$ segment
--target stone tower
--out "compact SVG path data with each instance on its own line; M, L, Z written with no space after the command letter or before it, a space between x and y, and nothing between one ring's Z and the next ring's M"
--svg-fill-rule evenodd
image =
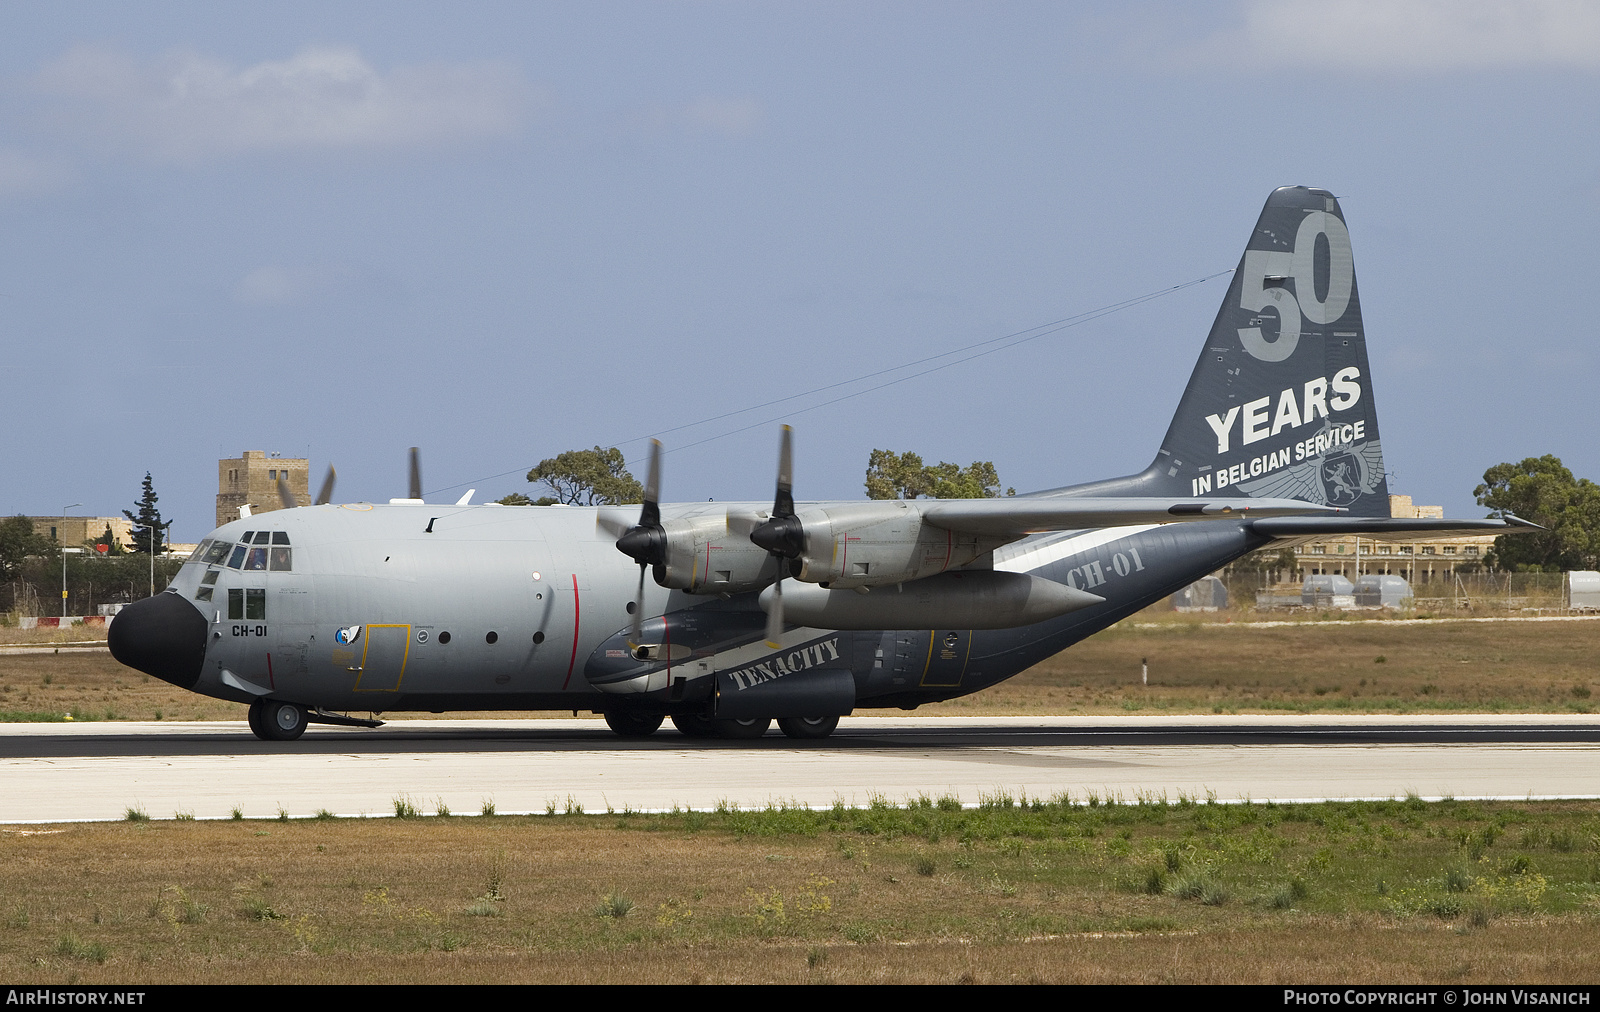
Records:
M304 458L285 458L262 451L244 451L241 458L219 460L219 489L216 499L216 524L220 526L239 518L239 507L249 504L253 515L283 509L276 487L280 476L286 480L297 505L308 507L311 503L308 484L308 460Z

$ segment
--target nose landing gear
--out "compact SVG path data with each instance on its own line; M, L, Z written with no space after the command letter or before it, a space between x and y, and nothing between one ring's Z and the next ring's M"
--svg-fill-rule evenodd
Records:
M299 738L304 732L309 721L309 713L305 707L295 703L278 700L258 700L251 703L248 713L248 722L252 731L258 738L271 741L291 741Z

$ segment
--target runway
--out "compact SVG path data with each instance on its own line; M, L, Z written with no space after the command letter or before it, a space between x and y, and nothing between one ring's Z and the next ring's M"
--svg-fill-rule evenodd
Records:
M797 744L774 731L757 742L689 741L668 728L645 740L620 740L598 720L399 721L375 730L314 727L294 744L258 742L241 722L30 724L0 725L0 823L120 819L134 806L154 817L226 818L236 806L248 817L391 814L398 796L432 814L441 803L455 814L477 813L488 800L503 814L581 807L587 812L797 804L813 807L953 794L969 805L1002 791L1014 797L1213 798L1220 801L1395 797L1567 798L1600 796L1600 716L1558 715L1290 717L1275 716L847 718L833 739Z

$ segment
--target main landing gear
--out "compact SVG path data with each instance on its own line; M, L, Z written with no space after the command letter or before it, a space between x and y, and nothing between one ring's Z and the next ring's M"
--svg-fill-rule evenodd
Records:
M700 739L751 740L763 737L773 722L773 718L716 719L700 714L673 714L670 719L676 730L686 737ZM605 720L613 731L624 737L644 737L654 733L664 721L658 716L621 710L604 713ZM815 740L829 737L837 727L840 718L832 716L807 718L778 718L777 723L784 734L792 739Z

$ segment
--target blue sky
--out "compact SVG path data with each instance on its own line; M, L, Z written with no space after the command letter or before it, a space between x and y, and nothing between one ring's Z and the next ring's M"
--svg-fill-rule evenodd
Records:
M817 408L864 383L699 425L693 423L1165 289L1234 267L1268 191L1295 182L1339 193L1352 234L1391 487L1468 517L1483 469L1499 461L1555 452L1582 476L1600 477L1591 419L1598 363L1589 319L1600 234L1600 9L1587 3L1322 3L1102 4L469 4L9 4L0 10L0 385L6 413L0 513L116 512L133 504L148 469L180 542L211 528L217 458L256 448L338 465L340 500L404 495L406 447L419 445L432 498L528 490L526 468L567 448L618 444L634 459L652 433L667 442L664 499L770 497L779 419L796 425L797 497L858 497L870 449L916 450L931 460L993 459L1005 484L1026 490L1131 472L1151 459L1224 291L1221 278L994 355Z

